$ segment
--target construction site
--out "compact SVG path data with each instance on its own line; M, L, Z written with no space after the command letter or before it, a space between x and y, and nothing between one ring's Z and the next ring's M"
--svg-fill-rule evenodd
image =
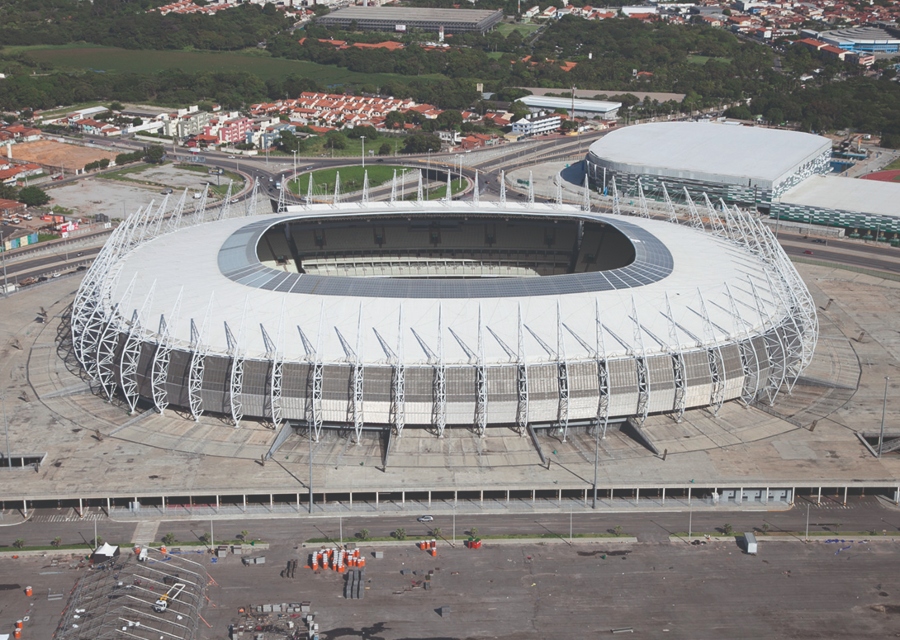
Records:
M62 172L78 174L83 173L85 165L103 160L108 160L113 164L118 153L93 147L62 143L50 140L39 140L14 145L7 147L9 156L12 160L40 164L47 172Z

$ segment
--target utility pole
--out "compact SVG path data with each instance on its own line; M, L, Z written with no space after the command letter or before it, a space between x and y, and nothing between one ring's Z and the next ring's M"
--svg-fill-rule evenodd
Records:
M362 148L362 158L361 165L364 170L365 168L365 140L366 136L362 135L364 136L361 136Z
M312 514L313 506L313 478L312 455L312 426L309 426L308 432L309 446L309 484L308 482L309 490L309 513Z

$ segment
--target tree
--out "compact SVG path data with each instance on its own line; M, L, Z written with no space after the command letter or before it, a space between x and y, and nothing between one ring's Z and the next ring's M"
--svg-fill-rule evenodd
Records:
M763 523L761 527L761 530L764 535L768 534L770 530L770 525L767 523Z
M209 533L207 532L203 532L199 537L199 541L202 543L207 544L210 542L211 538Z
M440 139L437 135L421 134L413 134L406 137L404 148L404 153L425 153L429 151L439 151L441 147Z
M386 156L390 155L392 151L392 147L389 143L385 141L379 147L377 151L377 155L382 156Z
M137 127L142 125L143 124L143 120L139 117L135 117L131 122L132 126L133 126Z
M33 187L25 187L18 192L17 199L28 206L40 206L50 202L50 197L41 188L31 186Z
M435 537L441 537L442 535L442 529L439 527L433 527L431 531L431 535Z
M238 536L236 537L242 541L246 541L247 538L249 534L250 533L246 530L242 530Z
M363 541L368 539L370 533L368 529L363 528L355 535L358 539Z
M124 105L121 102L115 101L109 105L109 109L112 111L121 111L124 109Z
M13 542L13 546L18 549L21 549L25 547L25 540L21 538L18 538Z
M347 146L347 138L343 134L336 132L329 132L326 137L327 144L331 149L344 150Z
M99 547L103 544L103 540L101 536L98 535L93 541L95 548Z
M163 536L161 540L164 545L170 546L176 542L176 536L172 533L168 533Z
M477 527L472 527L469 532L470 536L473 537L477 537L478 531Z
M399 111L390 111L385 118L385 126L389 129L402 129L406 121L405 115Z
M51 546L52 546L58 549L61 544L61 537L57 536L51 542Z
M732 535L733 532L733 528L731 524L727 523L723 526L723 533L726 535Z
M406 532L404 528L398 528L393 532L393 536L398 540L405 540L406 536Z
M147 161L154 164L161 164L165 155L165 151L162 145L153 144L147 148L146 155Z
M623 528L621 526L617 525L616 525L613 530L615 536L621 536L623 532Z

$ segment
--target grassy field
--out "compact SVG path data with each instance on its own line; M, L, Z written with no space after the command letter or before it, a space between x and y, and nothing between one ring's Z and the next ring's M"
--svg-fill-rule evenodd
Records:
M316 171L312 173L314 194L320 196L331 196L334 192L336 174L340 172L341 192L345 193L362 190L363 170L361 166L351 166ZM365 170L368 174L370 188L390 182L396 169L398 180L398 197L407 200L415 200L417 180L414 169L391 165L367 164ZM310 173L298 175L297 180L289 182L289 190L297 195L305 195L308 189ZM446 185L430 188L426 195L426 199L435 200L445 197ZM460 182L454 179L451 188L454 195L464 190L467 185L466 181ZM404 170L408 172L401 194L399 193L401 176Z
M900 159L897 159L892 162L886 166L882 169L880 170L883 171L900 170Z
M340 172L341 180L341 192L355 191L362 189L364 175L362 166L352 166L320 170L311 173L315 191L332 194L335 186L336 174ZM375 164L366 166L370 187L375 187L391 180L395 169L400 174L404 168L392 165ZM310 174L299 175L296 181L290 181L288 187L295 194L305 194L307 190Z
M47 62L62 70L88 70L114 72L152 73L173 69L191 72L235 72L244 71L255 75L264 80L284 77L291 74L312 78L325 85L380 83L406 77L394 74L367 74L352 72L342 68L317 64L309 62L273 58L266 56L226 52L136 50L88 45L67 45L50 47L7 47L2 50L7 53L25 53L31 58L39 62ZM424 79L443 79L438 75L418 76Z
M522 36L526 36L539 29L541 25L535 24L518 24L502 23L496 26L496 30L505 37L514 31L519 31Z

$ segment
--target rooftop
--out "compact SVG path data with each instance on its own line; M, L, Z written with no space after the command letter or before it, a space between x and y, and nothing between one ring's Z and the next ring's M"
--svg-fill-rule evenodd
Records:
M900 200L900 183L833 176L813 176L787 191L781 198L781 202L785 203L895 217L900 216L897 205Z
M811 134L758 127L730 126L712 123L692 122L672 122L643 124L615 130L590 146L591 155L623 165L641 165L673 171L684 171L710 175L740 177L745 185L747 178L773 182L792 171L800 164L830 150L832 145L829 139Z
M573 100L569 98L542 96L526 96L518 100L529 107L557 109L558 108L571 109L573 105ZM578 111L591 111L601 113L606 113L621 108L622 104L617 102L593 100L576 98L574 101L574 108Z

